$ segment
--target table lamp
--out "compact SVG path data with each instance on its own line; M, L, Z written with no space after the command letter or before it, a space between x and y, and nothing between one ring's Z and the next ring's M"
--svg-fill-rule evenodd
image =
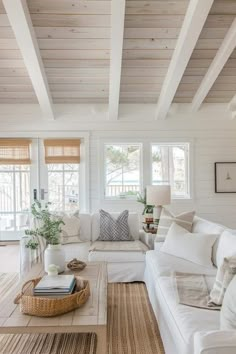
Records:
M152 186L147 186L146 191L147 192L146 197L146 201L147 205L154 205L153 214L154 223L157 224L159 223L160 216L163 204L164 205L166 205L170 204L171 200L171 194L170 185L150 185Z

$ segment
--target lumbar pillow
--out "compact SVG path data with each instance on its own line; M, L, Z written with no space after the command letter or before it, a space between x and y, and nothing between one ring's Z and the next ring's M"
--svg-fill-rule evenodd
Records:
M61 228L61 232L62 244L65 244L83 242L80 238L80 223L79 212L77 212L72 215L65 215L67 214L62 215L62 221L64 222L64 226L62 223Z
M185 229L174 222L169 229L164 243L161 249L161 251L192 262L204 266L212 266L212 248L215 241L218 235L203 234L199 233L190 233Z
M176 216L168 210L164 208L162 208L162 209L158 226L157 234L157 238L163 238L166 236L171 225L174 222L183 228L190 232L192 231L192 227L194 215L195 215L195 211L187 212L185 212Z
M236 273L236 255L228 258L224 258L223 262L218 268L214 285L210 293L208 305L211 306L211 304L216 305L222 305L223 299L227 288Z
M109 213L103 210L100 210L100 236L99 234L98 240L103 241L129 241L133 240L130 234L129 230L128 221L128 217L129 213L128 210L123 211L117 218L118 219L113 218Z
M220 329L223 330L236 330L236 301L235 303L236 295L236 276L234 276L229 285L225 293L221 310L220 321Z

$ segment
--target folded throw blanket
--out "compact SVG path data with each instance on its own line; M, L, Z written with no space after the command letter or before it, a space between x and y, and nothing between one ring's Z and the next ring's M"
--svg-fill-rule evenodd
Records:
M89 250L90 252L93 251L114 252L119 251L126 252L139 252L146 253L149 249L147 246L140 241L138 240L134 240L136 241L95 241L91 246Z
M179 303L185 305L200 308L212 310L220 310L221 307L214 304L209 304L209 293L204 275L198 274L183 273L179 272L173 272L173 278L176 284L177 293L178 297Z

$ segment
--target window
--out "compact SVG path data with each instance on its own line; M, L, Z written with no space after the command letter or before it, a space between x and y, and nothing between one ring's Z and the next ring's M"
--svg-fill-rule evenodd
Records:
M105 151L104 155L105 165L105 198L136 198L137 193L141 191L141 179L140 175L141 165L141 144L124 144L121 143L117 144L105 144Z
M79 164L48 164L48 199L51 204L50 208L56 211L69 211L78 210L79 206Z
M28 215L30 206L30 167L31 163L30 154L30 150L31 140L27 139L0 139L0 231L2 236L5 232L15 232L23 230L27 227L29 219Z
M51 204L50 208L55 211L73 211L79 209L79 173L80 151L80 139L44 139L45 155L45 161L47 165L48 173L48 200Z
M152 184L170 184L171 186L172 197L177 198L189 198L189 143L174 143L172 144L162 143L160 144L152 144Z

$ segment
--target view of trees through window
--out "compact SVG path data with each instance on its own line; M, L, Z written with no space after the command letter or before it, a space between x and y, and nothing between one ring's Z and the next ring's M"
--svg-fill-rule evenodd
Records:
M177 197L185 197L189 194L188 179L188 144L152 144L152 184L170 184L171 186L172 196Z
M141 146L136 144L105 144L105 177L106 181L105 194L106 197L127 197L136 196L138 192L140 192L141 187L140 174L140 166L141 150Z
M48 164L48 200L52 203L50 207L52 211L73 211L79 209L79 164Z

